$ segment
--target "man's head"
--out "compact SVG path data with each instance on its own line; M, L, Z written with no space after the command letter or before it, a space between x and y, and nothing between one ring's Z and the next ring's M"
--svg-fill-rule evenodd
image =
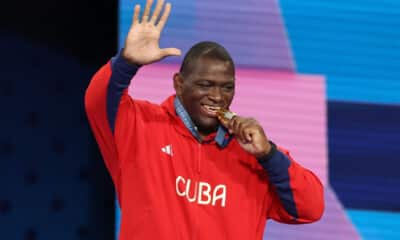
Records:
M177 95L194 123L198 128L199 132L203 135L207 135L216 130L218 123L216 112L218 108L229 108L233 98L235 89L235 70L233 61L227 50L220 45L214 42L200 42L192 47L185 56L179 72L174 75L174 87Z

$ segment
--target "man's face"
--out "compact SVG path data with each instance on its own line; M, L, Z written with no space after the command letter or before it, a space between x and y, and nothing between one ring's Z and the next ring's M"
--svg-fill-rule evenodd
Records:
M223 61L205 57L202 57L196 62L189 73L185 73L185 77L180 74L175 74L174 79L174 85L177 95L180 99L183 105L201 134L206 135L216 130L219 122L217 118L217 110L220 108L224 108L228 109L233 99L235 87L234 76L234 67L227 61Z

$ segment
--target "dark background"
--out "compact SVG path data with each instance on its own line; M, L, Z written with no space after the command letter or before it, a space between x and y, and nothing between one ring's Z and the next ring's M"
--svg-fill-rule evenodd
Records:
M83 106L84 92L94 72L116 52L117 44L117 1L96 0L80 1L76 0L62 1L9 1L0 7L1 28L0 33L1 72L0 89L1 122L0 147L0 239L112 239L114 235L114 197L112 185L99 154L88 125Z

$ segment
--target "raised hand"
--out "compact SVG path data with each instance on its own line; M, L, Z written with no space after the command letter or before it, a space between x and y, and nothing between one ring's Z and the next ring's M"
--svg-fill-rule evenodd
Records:
M245 150L256 157L260 157L264 156L268 154L272 147L267 138L262 127L255 119L251 118L246 118L238 116L234 116L232 119L228 120L223 119L219 117L221 123L228 129L231 134L234 134L239 143L242 147Z
M140 5L136 5L134 9L133 20L132 24L128 33L122 55L129 63L140 65L150 64L151 63L156 62L168 56L177 56L181 54L180 50L176 48L168 48L160 49L159 44L160 36L169 16L171 9L171 4L167 2L163 10L164 0L158 0L154 12L150 18L150 11L153 1L154 0L147 0L141 21L139 21ZM161 11L162 14L159 20L159 18Z

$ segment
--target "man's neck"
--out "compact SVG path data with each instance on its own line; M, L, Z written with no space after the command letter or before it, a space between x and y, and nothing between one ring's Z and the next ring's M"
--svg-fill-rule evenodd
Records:
M207 130L209 131L202 130L197 128L197 130L201 139L200 140L202 141L208 137L210 135L217 132L217 128L212 130Z

